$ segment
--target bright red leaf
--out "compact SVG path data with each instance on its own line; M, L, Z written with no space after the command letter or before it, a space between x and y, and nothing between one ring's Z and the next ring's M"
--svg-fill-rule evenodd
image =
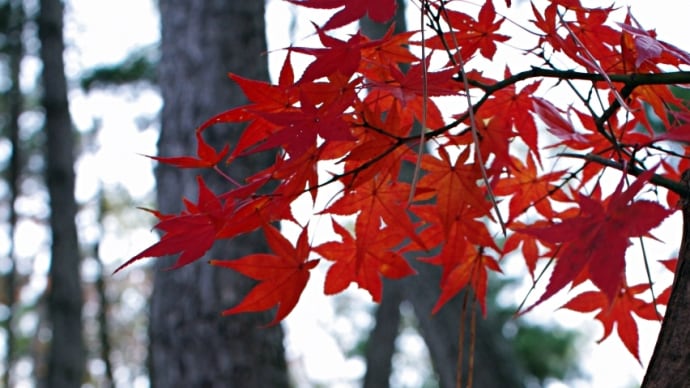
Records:
M492 257L485 254L483 249L478 249L472 245L466 245L465 250L460 252L454 251L453 255L459 256L458 264L447 275L441 284L441 294L437 302L433 308L432 313L438 312L442 306L446 303L461 290L468 285L472 287L480 304L483 314L486 314L486 296L488 280L488 269L497 272L501 272L498 262Z
M197 177L199 192L198 203L194 204L188 201L185 202L187 209L179 215L164 215L154 211L154 213L161 221L154 226L164 234L159 241L130 259L116 269L115 273L143 258L150 257L158 257L181 253L176 262L170 269L178 268L198 260L212 245L217 238L218 233L228 220L228 216L231 212L231 202L222 203L206 185L201 177Z
M481 173L477 165L473 163L468 163L469 149L464 150L454 161L442 146L439 150L440 159L429 155L424 155L421 163L427 174L421 178L418 184L419 188L434 188L436 192L436 205L446 237L457 217L463 212L464 208L468 205L476 209L482 209L486 207L487 203L484 192L478 183L481 179Z
M327 273L324 290L326 294L335 294L344 290L353 282L363 289L367 290L375 302L380 302L382 293L382 276L393 279L399 279L416 273L402 256L392 250L401 242L403 236L393 233L384 228L375 233L364 230L364 235L362 228L363 223L357 222L355 230L357 239L344 227L334 221L332 223L335 232L341 237L341 242L328 242L315 247L314 251L326 259L334 262Z
M322 28L328 30L343 26L360 19L366 14L374 21L379 23L383 23L393 18L396 10L396 0L286 0L294 4L310 8L323 9L334 9L343 7L341 10L334 14Z
M259 282L238 305L223 312L224 315L262 311L278 306L276 316L268 325L275 325L287 316L295 307L310 277L310 271L318 264L319 260L308 260L310 249L308 241L307 227L302 230L295 247L274 227L266 224L263 229L269 246L274 254L254 254L235 260L212 260L211 265L232 269Z
M612 334L614 325L619 336L628 350L641 362L639 354L639 339L638 326L633 317L633 313L641 318L649 320L659 320L659 316L656 311L653 304L635 296L649 289L649 284L640 284L629 287L622 283L612 299L600 291L590 291L579 294L561 307L568 309L585 313L598 311L596 318L604 325L604 333L599 343Z
M554 218L555 214L552 208L550 198L565 200L566 198L553 182L557 181L564 175L565 171L557 171L544 174L539 174L535 163L530 154L527 154L527 164L523 165L518 159L512 158L512 167L509 171L511 176L498 180L493 189L493 193L499 196L510 195L509 210L509 221L522 214L528 209L533 206L542 216L549 218Z
M445 50L448 46L452 49L459 49L463 58L469 59L478 49L481 55L488 59L492 59L496 51L496 42L503 42L509 40L509 36L497 33L501 26L504 20L503 18L496 20L497 15L492 1L485 1L476 20L467 14L457 11L446 9L440 12L442 16L453 30L445 33L441 36L435 36L423 43L429 48Z
M299 82L304 83L332 75L336 72L348 79L353 75L360 65L361 53L361 48L375 44L370 42L366 43L359 33L352 36L346 41L342 41L326 34L324 30L316 27L320 39L325 48L316 48L290 47L291 51L315 56L315 60L307 66Z
M196 131L197 147L197 157L186 156L180 157L170 157L148 156L150 158L163 163L175 166L179 168L207 168L214 167L220 163L227 155L229 151L229 145L225 145L223 149L219 152L218 152L206 142L203 138L201 129Z
M329 104L320 104L313 102L307 94L301 92L300 99L301 108L290 111L260 114L263 118L275 124L279 129L254 150L261 151L279 146L283 146L287 153L294 157L302 155L310 148L316 145L318 136L328 140L354 140L348 124L344 119L344 111L352 102L355 98L354 90L348 90L340 99Z
M580 209L580 216L565 219L561 223L550 226L527 228L522 231L551 244L562 243L555 267L544 294L528 310L547 299L573 281L584 271L588 271L589 279L608 297L609 301L613 301L623 282L625 267L625 253L630 243L630 238L648 236L651 229L659 225L671 212L657 203L644 200L634 200L635 196L649 179L653 171L642 174L625 192L622 179L614 193L602 202L579 193L577 199Z

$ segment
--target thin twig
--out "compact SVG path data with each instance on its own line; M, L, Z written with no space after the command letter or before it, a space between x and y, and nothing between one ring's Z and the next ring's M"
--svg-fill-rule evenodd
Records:
M559 156L580 159L596 163L622 171L637 177L645 171L631 164L625 164L614 161L595 154L581 154L564 152L557 155ZM690 197L690 189L681 183L654 173L648 182L663 187L677 194L682 197Z
M476 328L477 302L476 296L473 300L471 311L470 334L470 347L468 353L468 371L467 388L472 388L473 386L474 355L475 350L476 338Z

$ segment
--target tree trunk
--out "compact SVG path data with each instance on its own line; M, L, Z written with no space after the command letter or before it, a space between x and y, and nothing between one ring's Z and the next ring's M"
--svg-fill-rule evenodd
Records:
M401 317L400 305L403 300L403 290L398 281L385 281L382 298L375 315L376 320L375 326L370 333L365 352L366 368L363 384L363 388L384 388L389 386L392 369L392 361L395 350L395 344L399 333Z
M62 32L63 20L63 6L61 0L41 0L38 19L39 37L41 44L40 54L43 65L42 75L46 141L45 175L50 198L50 224L52 233L50 279L48 290L48 311L52 328L52 336L48 362L48 375L45 380L45 385L52 388L80 387L84 376L84 346L82 336L82 296L79 271L80 257L75 220L77 210L74 194L74 141L69 110L63 58L64 45Z
M440 281L440 269L423 263L412 262L418 272L417 276L404 280L405 297L412 303L420 326L420 331L428 348L438 379L439 386L443 388L456 388L457 364L459 352L459 330L463 300L463 293L452 299L436 314L432 316L430 312L440 295L440 290L437 286ZM524 386L525 374L522 370L510 345L501 334L501 324L490 317L482 318L481 313L477 312L474 354L470 356L468 346L470 339L470 327L469 320L465 325L464 358L473 357L473 386L485 388L520 387ZM463 367L464 385L467 381L468 365L465 361ZM467 310L471 310L474 303L468 303Z
M100 242L103 238L104 230L101 226L99 240L93 245L92 254L98 266L98 274L95 282L95 286L98 297L98 302L99 308L96 317L99 329L98 333L99 341L99 355L104 364L105 371L102 381L103 387L114 387L114 377L113 366L111 361L112 345L110 337L110 323L109 312L111 309L111 304L107 296L107 292L106 277L110 278L110 273L106 271L100 253ZM98 225L103 225L104 217L107 213L105 192L101 184L97 194L98 206L98 210L97 219Z
M687 387L690 382L690 268L688 264L690 258L690 198L685 198L681 200L683 216L683 231L677 266L671 294L655 348L642 384L643 388L680 388ZM686 170L682 176L682 183L690 188L690 170Z
M201 261L174 271L160 271L171 265L170 259L162 259L157 263L151 305L150 336L150 368L152 387L284 387L288 385L281 327L260 328L271 320L270 314L243 314L221 318L220 311L238 304L252 285L251 281L229 270L214 268ZM193 0L160 0L162 33L161 42L161 61L158 78L164 102L161 133L158 145L160 155L192 155L195 151L194 129L205 120L222 111L246 103L240 89L225 76L230 71L254 79L268 79L263 1ZM194 175L200 171L185 171L160 165L156 169L158 207L165 213L180 212L182 195L196 200ZM208 258L226 259L235 258L266 249L261 235L254 234L226 243L215 244ZM245 178L249 173L269 166L274 160L273 155L264 154L251 161L237 161L232 164L230 174ZM217 126L204 132L205 140L218 147L227 141L235 145L240 131L238 127ZM209 186L217 192L229 190L230 185L215 174L208 173L203 175Z
M3 377L4 386L9 387L13 383L12 372L15 355L14 345L15 339L14 335L13 320L15 312L16 280L15 234L18 217L15 207L16 202L20 195L20 186L22 167L22 153L19 135L19 118L23 109L23 97L20 86L20 67L24 54L22 35L25 19L22 1L9 1L7 6L9 14L7 27L5 52L8 57L9 76L11 84L6 96L8 110L6 127L12 150L8 171L8 185L10 194L8 224L8 232L10 243L8 254L10 269L4 277L4 281L8 313L4 323L6 334L5 373Z

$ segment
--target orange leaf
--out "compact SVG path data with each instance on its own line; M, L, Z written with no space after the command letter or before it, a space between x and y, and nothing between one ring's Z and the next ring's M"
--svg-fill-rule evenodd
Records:
M441 255L453 255L457 265L451 270L441 283L441 295L432 310L434 314L439 311L441 307L467 285L471 285L475 293L475 297L479 301L483 314L486 315L486 294L488 281L487 274L487 270L501 272L498 262L490 256L484 254L484 249L478 249L472 245L466 245L464 251L448 250L444 248Z
M393 279L399 279L416 273L403 257L393 251L394 247L400 243L402 236L391 232L391 228L386 228L375 233L371 233L361 227L361 223L357 223L356 227L357 239L353 238L349 231L339 224L332 220L332 224L335 231L342 238L341 242L327 242L314 248L314 251L321 255L326 259L334 261L326 276L325 289L325 294L335 294L344 290L353 282L369 292L375 302L380 302L382 293L382 283L381 276Z
M511 195L509 206L509 222L526 211L529 207L533 206L539 213L548 218L553 218L555 215L551 205L550 199L556 192L560 192L552 182L558 180L564 175L565 171L558 171L545 174L539 175L534 161L530 154L527 154L527 163L525 167L517 158L512 158L512 168L510 169L511 177L499 179L493 189L493 193L500 196L507 195ZM560 198L557 194L554 198Z
M319 260L308 260L309 250L307 228L303 228L295 248L275 227L266 224L263 229L268 243L271 249L275 254L253 254L237 260L212 260L210 264L232 269L259 282L238 305L223 312L224 315L246 312L254 312L267 310L277 305L278 309L275 318L267 325L275 325L287 316L297 304L298 300L310 277L310 271L318 264Z

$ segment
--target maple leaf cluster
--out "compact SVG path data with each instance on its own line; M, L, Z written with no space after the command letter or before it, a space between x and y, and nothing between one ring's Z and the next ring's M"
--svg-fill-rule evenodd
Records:
M289 47L276 85L231 74L250 102L214 116L196 128L197 154L193 156L158 156L153 159L182 168L212 169L225 177L235 161L263 151L277 154L272 167L237 182L228 178L228 192L212 193L200 177L198 204L185 199L186 209L180 214L152 213L159 218L160 241L133 257L117 270L143 258L180 254L174 268L199 260L215 241L262 229L273 252L230 260L215 258L210 264L235 270L259 282L243 301L225 312L231 314L278 308L273 324L285 318L295 306L320 258L330 263L323 288L326 294L340 293L353 283L379 301L382 295L382 277L397 279L415 274L409 260L419 260L441 267L440 295L434 313L466 286L471 288L484 311L489 272L499 273L504 256L519 252L534 280L538 266L554 265L545 291L529 310L567 287L586 283L591 287L562 306L580 312L596 311L608 337L614 326L628 350L639 359L637 327L633 315L646 319L659 319L653 302L636 297L650 288L647 284L628 286L625 258L633 238L645 238L673 212L678 195L686 195L671 184L667 199L649 190L651 183L675 182L690 163L690 108L671 91L669 84L690 84L690 55L641 27L629 12L618 22L611 21L615 8L587 8L577 0L552 0L543 10L532 4L533 19L525 28L534 38L533 46L521 51L536 64L515 74L508 66L496 79L483 73L482 62L496 61L514 38L501 32L506 20L489 0L479 6L435 0L420 3L428 24L424 39L418 31L395 34L392 27L381 39L372 39L359 32L345 36L334 30L367 15L376 22L386 22L395 15L395 1L287 0L299 6L333 10L333 15L323 26L313 24L321 47ZM289 205L306 193L314 204L322 186L339 185L339 194L313 213L330 217L336 239L313 246L305 224L294 247L273 225L281 220L297 223ZM204 141L204 130L217 123L245 123L240 141L219 151ZM550 89L565 88L573 103L559 107L548 96ZM608 196L601 182L618 170L619 184ZM294 55L310 61L301 75L296 75L292 63ZM338 172L326 171L319 164L327 160L339 168ZM349 215L352 228L338 222ZM654 123L659 121L666 131L654 130ZM451 108L440 102L451 97Z

